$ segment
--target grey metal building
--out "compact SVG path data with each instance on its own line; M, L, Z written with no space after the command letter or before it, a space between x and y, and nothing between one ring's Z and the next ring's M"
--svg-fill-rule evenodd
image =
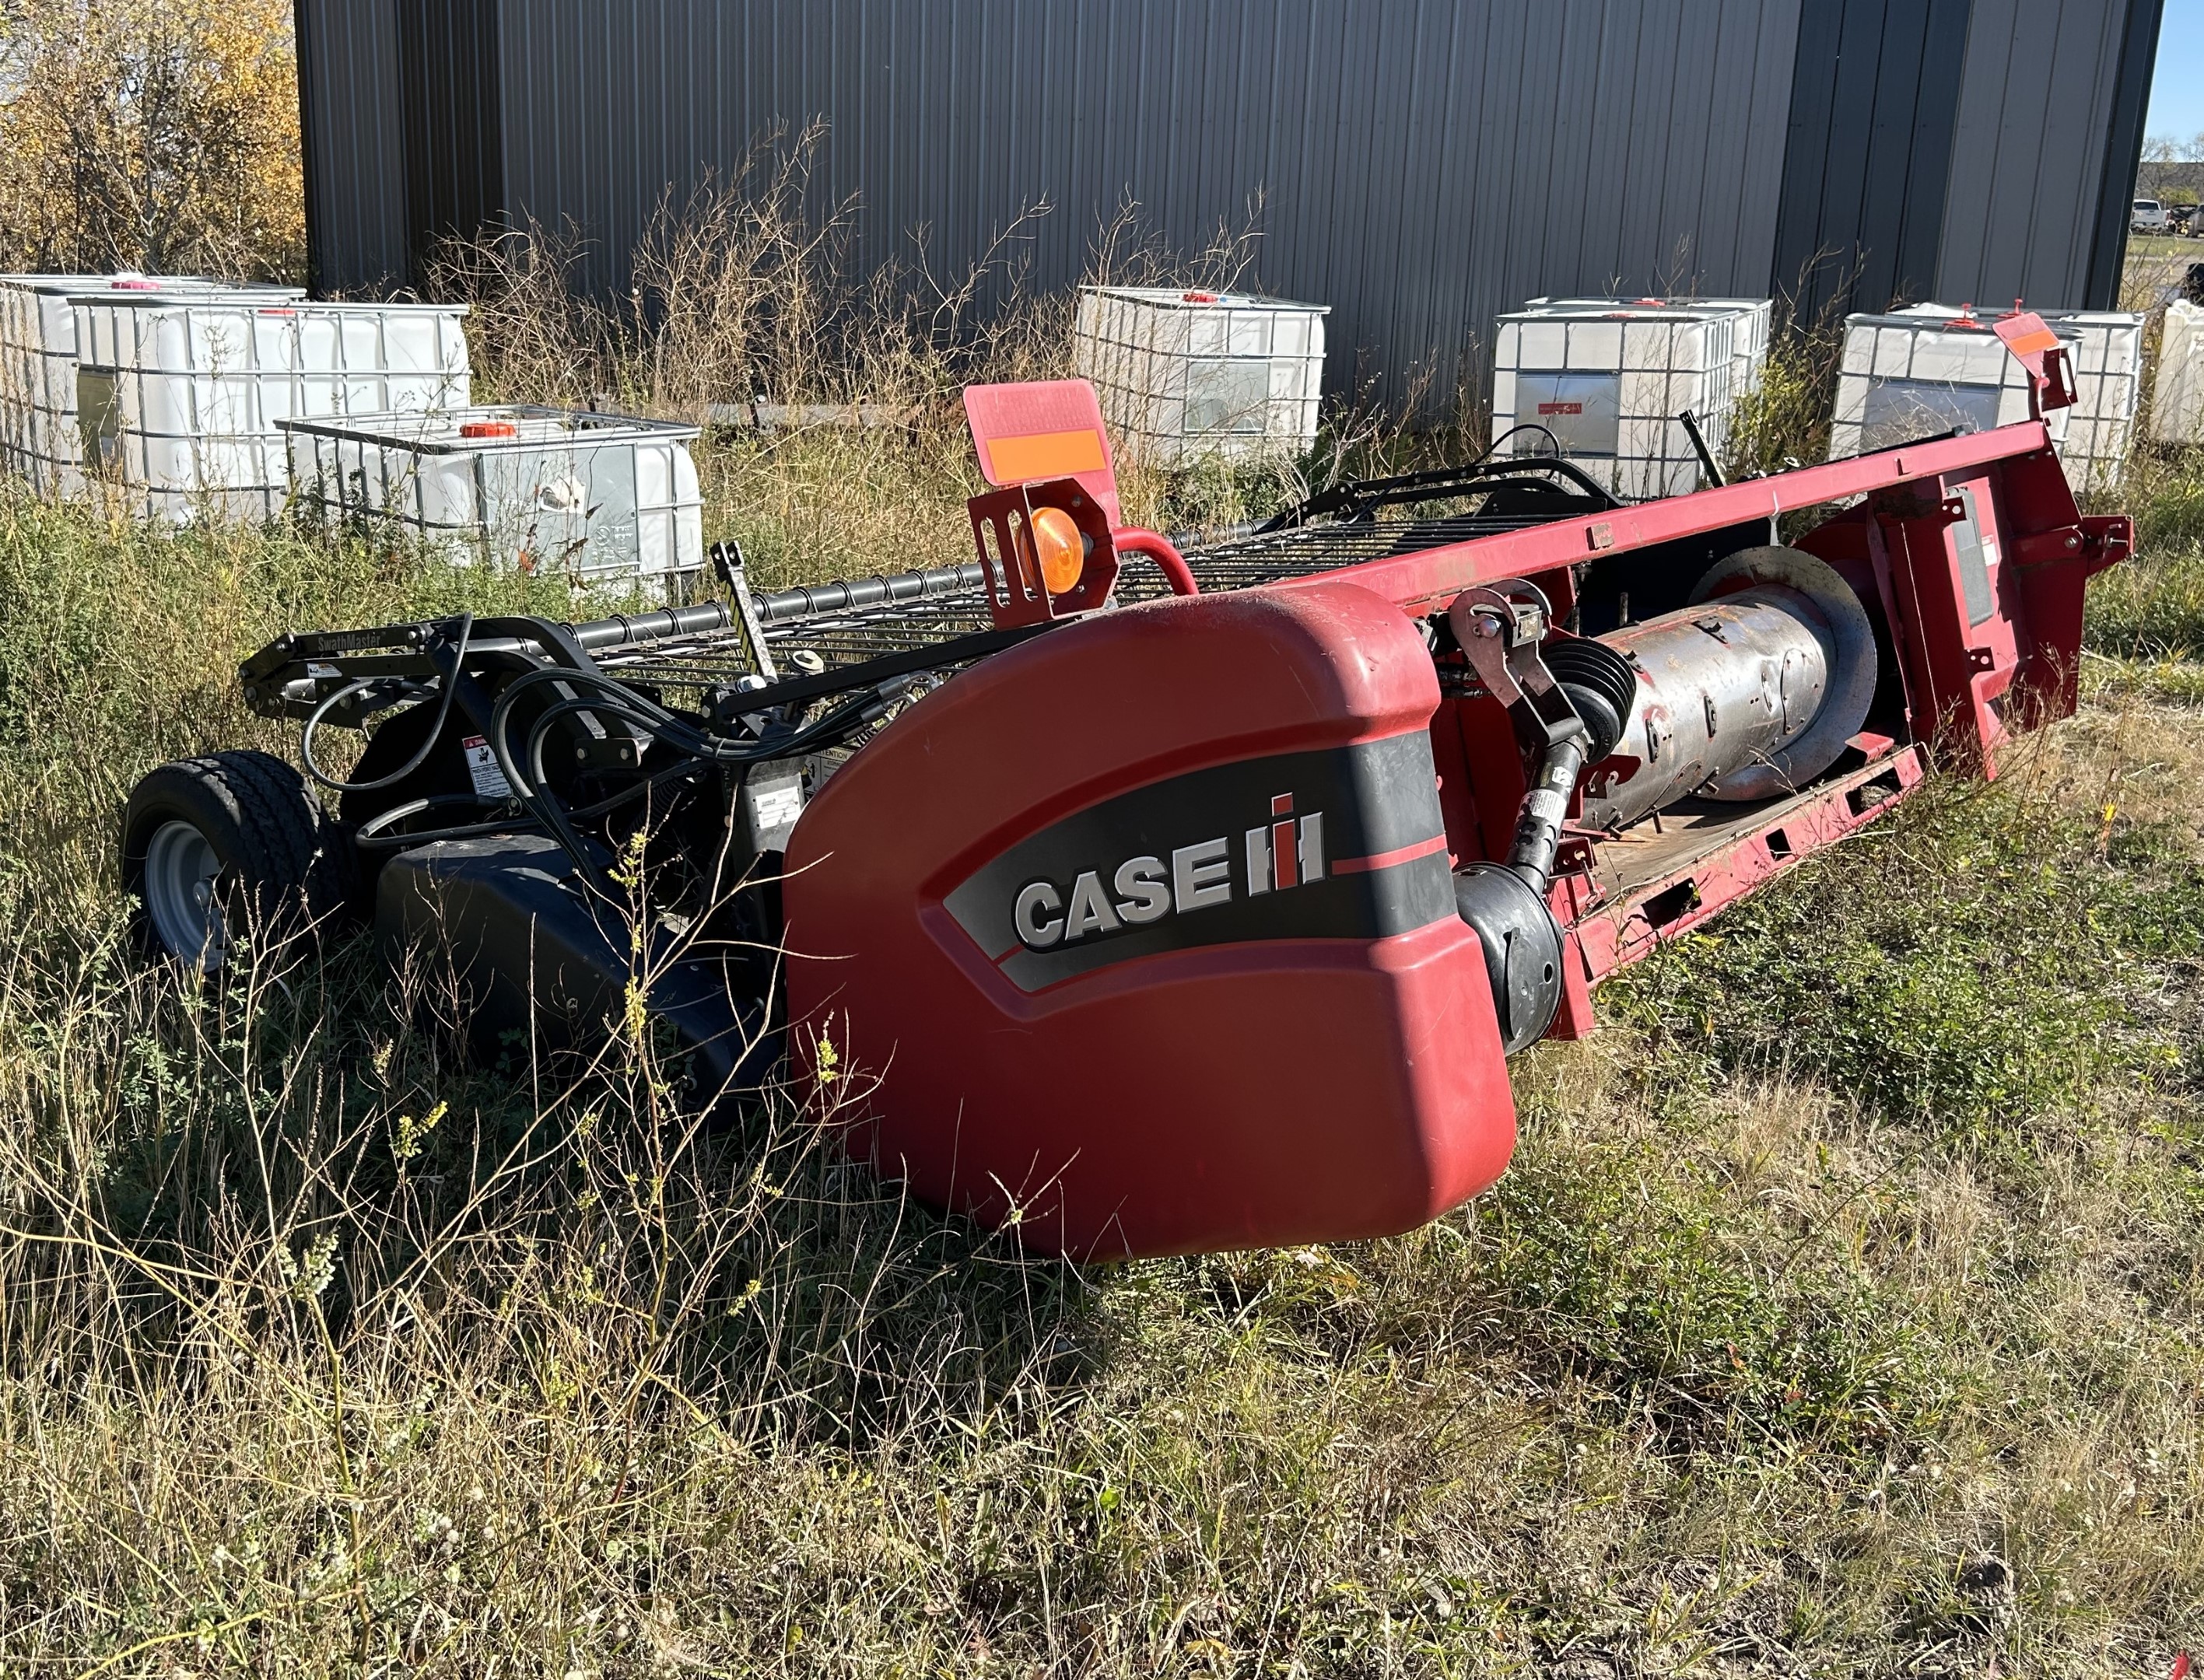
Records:
M505 224L572 222L591 242L581 280L604 293L624 287L626 256L662 194L735 169L762 136L824 121L815 187L824 204L856 199L859 267L909 258L921 226L936 272L961 273L1030 206L1053 208L1022 228L1029 284L1061 288L1082 274L1103 217L1127 197L1171 244L1191 250L1261 197L1259 279L1270 292L1330 305L1331 382L1377 376L1397 391L1419 369L1445 387L1480 364L1496 315L1537 293L1691 290L1881 305L1897 297L2104 308L2115 300L2162 0L297 0L312 277L322 290L375 293L406 285L435 240Z

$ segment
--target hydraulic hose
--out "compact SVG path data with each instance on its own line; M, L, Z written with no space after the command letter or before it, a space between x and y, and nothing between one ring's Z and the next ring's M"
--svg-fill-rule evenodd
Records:
M1477 933L1482 947L1504 1054L1511 1056L1542 1038L1559 1008L1566 944L1546 897L1570 793L1585 763L1587 737L1580 731L1554 743L1542 754L1533 785L1526 794L1506 862L1472 862L1454 875L1457 913Z
M601 871L604 866L572 822L583 813L567 813L545 784L542 753L552 725L559 718L588 712L614 719L670 747L688 761L741 768L765 760L789 757L835 744L892 709L900 695L874 689L852 696L814 721L773 741L748 742L702 732L663 707L605 675L565 667L547 667L523 674L506 687L494 708L487 740L514 798L587 871ZM595 692L560 696L533 719L518 755L510 739L512 707L525 691L548 683Z
M425 762L441 735L452 705L455 683L448 675L442 682L435 721L417 751L398 770L372 781L350 784L331 778L318 766L312 750L315 733L329 712L342 701L374 686L374 678L355 682L335 691L317 707L301 727L301 759L311 777L337 792L360 793L384 790L412 775ZM452 668L454 674L463 667L473 625L473 614L465 612L458 620L457 645Z

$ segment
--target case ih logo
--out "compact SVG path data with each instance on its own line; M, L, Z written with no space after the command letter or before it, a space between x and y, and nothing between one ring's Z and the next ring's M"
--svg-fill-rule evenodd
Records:
M1221 837L1176 848L1167 859L1155 853L1132 856L1108 872L1094 868L1079 872L1068 890L1046 877L1028 881L1018 890L1012 905L1012 924L1025 949L1038 951L1160 921L1168 916L1232 902L1235 893L1229 837ZM1291 793L1271 798L1270 824L1246 830L1242 837L1246 891L1249 896L1323 880L1325 872L1323 812L1295 816Z
M1582 415L1584 405L1579 401L1542 401L1537 405L1537 412L1542 416L1567 415Z
M1102 968L1170 953L1288 940L1377 940L1456 916L1428 732L1419 728L1396 736L1221 763L1123 789L1031 831L975 866L940 902L972 949L1010 985L1031 994Z

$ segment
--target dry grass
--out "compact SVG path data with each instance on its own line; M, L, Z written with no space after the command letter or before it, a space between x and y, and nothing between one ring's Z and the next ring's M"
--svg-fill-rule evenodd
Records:
M1603 1674L2154 1671L2200 1630L2200 1210L2193 1073L2198 878L2190 779L2204 753L2198 713L2157 704L2100 705L2052 733L1994 796L1946 798L1782 890L1606 1001L1609 1031L1521 1065L1525 1140L1511 1176L1472 1210L1394 1242L1069 1273L909 1205L833 1157L815 1093L790 1092L733 1133L697 1137L661 1104L640 1050L576 1080L463 1072L367 949L202 997L120 952L109 813L134 773L168 754L256 737L227 679L235 654L282 624L380 616L488 585L248 532L163 535L12 500L0 512L0 803L20 813L0 853L0 1650L27 1666L128 1672L575 1671ZM1870 950L1913 1003L1920 1067L1999 1056L2032 1035L2080 1057L1987 1097L1957 1071L1896 1107L1846 1048L1881 1007L1854 959ZM1767 993L1776 947L1851 919L1859 938L1789 947L1790 1002ZM1708 1041L1694 1024L1716 1015L1786 1023L1777 1041ZM2080 1039L2048 1032L2080 993L2111 1007ZM1959 857L2011 859L1978 895L1955 889Z
M1070 376L1072 299L1029 293L1021 264L1022 220L963 274L937 273L917 243L903 261L859 281L846 272L852 207L816 210L810 176L816 133L760 147L733 177L660 204L637 251L634 289L610 305L579 295L571 282L581 247L572 230L530 227L497 240L451 245L438 259L433 291L471 304L469 336L481 399L614 408L708 427L698 456L711 530L737 539L755 573L769 585L866 574L961 558L972 541L963 500L981 488L958 399L968 383ZM1473 431L1411 435L1373 408L1349 404L1331 419L1311 459L1277 458L1253 470L1161 473L1133 454L1117 463L1128 520L1167 530L1229 524L1278 507L1337 477L1458 454ZM1241 225L1222 225L1201 251L1176 252L1149 232L1129 202L1098 231L1088 268L1095 283L1234 287L1256 279L1259 205ZM764 431L713 416L754 402L838 416Z
M27 1673L1568 1675L2154 1674L2204 1635L2204 1126L2195 1071L2204 889L2195 802L2204 713L2174 701L2186 640L2126 658L2173 608L2114 603L2093 618L2092 704L2014 759L1996 789L1942 788L1602 995L1606 1031L1517 1064L1524 1140L1509 1177L1468 1210L1390 1242L1071 1271L913 1206L834 1154L835 1091L781 1091L734 1128L703 1135L667 1103L649 1045L619 1038L595 1068L466 1070L412 1010L419 986L360 944L203 993L127 959L113 889L113 811L134 776L173 754L281 739L238 707L234 661L280 629L564 598L278 530L161 533L0 494L0 1653ZM773 580L959 558L970 468L949 394L962 378L1060 366L1061 305L977 344L833 275L835 241L764 190L665 222L661 287L714 272L691 310L591 315L564 299L555 240L510 241L474 271L485 381L501 395L607 393L668 413L736 391L907 406L909 425L712 435L713 518ZM1311 476L1446 446L1342 425L1318 461L1241 479L1128 474L1135 514L1168 526L1266 505ZM2148 561L2173 592L2195 588L2174 499L2154 504Z
M4 898L12 957L0 991L1 1347L11 1380L0 1418L0 1647L19 1663L141 1672L665 1672L1557 1673L2153 1671L2194 1628L2201 1584L2195 1111L2179 1085L2112 1091L2106 1113L2047 1128L2027 1172L1780 1066L1709 1072L1662 1041L1661 1012L1627 1003L1604 1039L1541 1050L1521 1071L1526 1138L1511 1178L1472 1210L1394 1242L1069 1273L902 1203L824 1146L818 1097L791 1092L733 1134L694 1137L655 1095L643 1050L552 1091L456 1069L364 951L203 997L121 961L73 867L12 857ZM1988 818L2049 841L2097 808L2110 731L2146 790L2169 737L2152 718L2094 714L2055 733ZM1961 809L1918 820L1893 850L1948 839Z
M1801 464L1816 464L1826 458L1845 332L1845 316L1834 299L1810 319L1792 319L1792 299L1779 299L1784 325L1772 342L1757 386L1739 398L1732 413L1724 465L1729 478L1780 471ZM1804 293L1810 276L1802 273L1797 291Z

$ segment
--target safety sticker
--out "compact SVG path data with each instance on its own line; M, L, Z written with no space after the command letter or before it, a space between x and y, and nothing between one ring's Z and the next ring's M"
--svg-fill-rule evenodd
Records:
M480 798L486 800L501 800L511 796L511 787L485 737L471 735L463 740L462 746L475 793Z
M777 830L791 825L801 813L803 807L803 790L800 779L792 778L779 784L759 786L753 790L756 820L761 829Z

